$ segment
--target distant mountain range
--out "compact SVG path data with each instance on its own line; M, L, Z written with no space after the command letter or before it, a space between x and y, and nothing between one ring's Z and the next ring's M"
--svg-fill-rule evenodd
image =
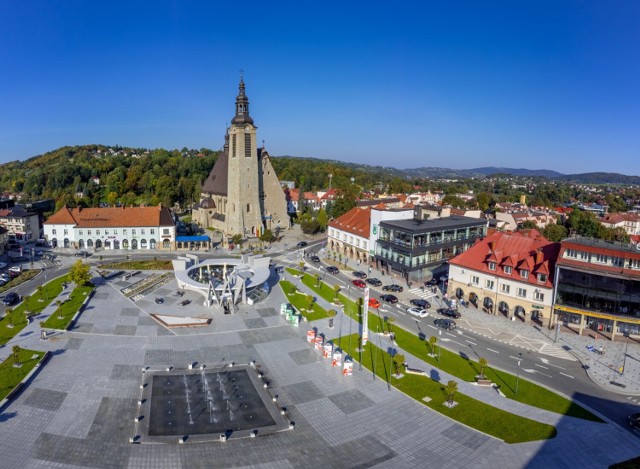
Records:
M543 169L533 170L522 168L488 167L483 167L463 170L437 167L424 167L408 169L399 169L390 167L374 166L348 162L332 161L352 168L368 171L384 173L405 178L438 178L443 179L474 178L481 178L494 175L507 175L523 177L539 177L566 182L582 184L613 184L640 185L640 177L606 172L596 172L573 174L563 174L556 171ZM307 158L313 160L315 158Z

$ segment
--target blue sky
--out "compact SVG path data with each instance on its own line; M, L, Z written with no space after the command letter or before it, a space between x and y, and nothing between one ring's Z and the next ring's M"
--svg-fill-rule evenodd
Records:
M340 2L84 1L0 1L0 162L27 158L62 146L92 143L152 148L221 148L225 127L233 116L240 68L244 76L258 135L272 155L306 156L406 168L429 166L460 168L495 166L553 169L565 173L609 171L640 175L640 1L458 1L434 2L344 1Z

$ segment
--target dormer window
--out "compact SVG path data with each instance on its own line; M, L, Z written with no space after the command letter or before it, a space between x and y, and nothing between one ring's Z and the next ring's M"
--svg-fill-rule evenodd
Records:
M539 282L543 283L547 281L547 274L539 273L538 275L537 273L537 278L538 282Z
M489 262L488 265L489 270L495 271L496 269L496 263L494 262Z
M527 279L529 276L529 271L527 270L521 270L520 273L521 277L525 279Z
M512 267L510 266L504 266L504 273L510 275L511 275L512 271Z

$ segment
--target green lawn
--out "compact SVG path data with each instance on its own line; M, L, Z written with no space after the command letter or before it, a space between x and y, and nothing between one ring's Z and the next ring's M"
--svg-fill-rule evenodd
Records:
M362 356L362 365L369 370L375 370L375 375L422 404L444 415L475 429L500 439L508 443L518 443L548 439L555 437L557 433L555 426L542 423L501 410L465 395L459 392L455 394L454 401L459 404L452 409L444 405L446 397L442 389L446 383L440 383L426 376L406 374L398 380L393 376L391 368L391 356L374 345L372 340L366 346ZM355 351L358 343L358 334L350 336L338 338L334 342L355 359L359 359L359 353ZM431 398L429 402L424 401L425 397Z
M104 264L99 266L100 269L121 270L173 270L172 262L169 260L129 260L131 261L113 262L115 263Z
M0 293L2 293L16 287L21 284L24 283L37 275L40 271L40 269L27 269L22 271L21 275L17 277L11 279L9 282L2 286L0 286Z
M44 356L44 352L30 350L28 349L20 349L19 358L23 366L17 367L13 366L14 362L13 355L11 355L4 361L0 365L0 399L4 399L11 390L33 369L40 359Z
M22 303L14 308L9 316L5 317L0 320L0 345L4 345L22 330L27 324L26 313L33 314L38 314L63 290L62 283L67 280L67 276L62 276L51 281L44 285L41 294L37 292L30 297L24 297Z
M44 326L45 328L56 329L60 329L64 330L78 311L85 299L93 289L94 285L90 285L86 286L77 286L70 294L68 299L62 303L50 317L45 321Z
M280 285L287 298L288 302L292 304L300 314L306 318L309 322L329 317L329 313L315 302L314 301L312 311L306 311L309 305L305 294L297 293L291 293L294 286L291 282L284 280L280 281Z
M553 412L596 422L603 422L601 419L572 401L545 388L520 377L518 385L518 394L515 393L517 379L515 375L502 371L492 369L490 362L484 373L487 378L498 385L505 396L531 406ZM423 340L415 334L393 324L393 330L399 348L439 369L465 381L473 382L479 373L479 366L477 362L469 357L454 353L443 347L440 351L440 362L434 357L428 356L431 352L428 336ZM333 288L323 283L318 289L316 278L306 273L302 282L319 295L330 301L335 297ZM358 305L341 293L337 296L344 307L344 312L357 322L361 321ZM389 325L382 316L378 315L376 310L370 310L368 318L368 327L370 331L387 330ZM293 275L300 272L294 269L286 269ZM438 351L439 339L434 350Z

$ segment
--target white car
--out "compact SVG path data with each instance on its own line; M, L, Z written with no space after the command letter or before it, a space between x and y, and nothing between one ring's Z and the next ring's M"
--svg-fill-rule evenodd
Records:
M4 262L0 262L0 269L2 269L6 267L7 267L8 264Z
M13 266L8 269L9 272L20 273L22 272L22 268L19 266Z
M428 316L427 310L415 307L410 307L405 311L411 315L421 318L424 318Z

